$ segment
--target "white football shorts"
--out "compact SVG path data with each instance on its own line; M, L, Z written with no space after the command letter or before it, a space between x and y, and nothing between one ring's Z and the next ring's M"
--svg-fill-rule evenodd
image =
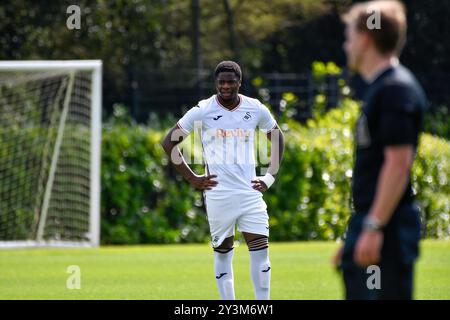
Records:
M225 194L217 195L205 194L205 200L206 208L212 241L212 246L215 248L221 245L224 240L229 237L234 236L236 223L238 231L243 232L263 235L269 237L269 228L267 206L262 197L262 193L258 192L243 192L239 194Z

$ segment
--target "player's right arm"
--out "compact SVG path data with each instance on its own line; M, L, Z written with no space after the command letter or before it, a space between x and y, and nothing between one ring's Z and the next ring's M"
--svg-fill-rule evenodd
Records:
M199 175L195 174L186 162L182 154L177 145L182 142L184 138L188 135L177 123L176 125L172 127L163 140L161 144L165 152L172 162L179 173L195 188L201 190L211 190L211 188L217 185L217 181L212 179L216 177L215 175Z

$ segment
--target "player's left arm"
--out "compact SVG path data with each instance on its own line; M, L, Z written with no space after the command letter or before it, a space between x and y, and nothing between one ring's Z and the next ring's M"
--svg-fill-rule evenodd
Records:
M283 158L285 144L284 146L284 135L282 131L276 123L272 130L268 131L266 135L271 144L270 163L266 172L275 178L278 172ZM252 181L254 189L263 192L267 191L268 187L264 181L260 178Z

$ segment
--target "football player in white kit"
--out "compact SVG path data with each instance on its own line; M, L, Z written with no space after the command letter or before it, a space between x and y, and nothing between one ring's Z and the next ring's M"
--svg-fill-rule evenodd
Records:
M242 77L242 73L238 64L232 61L222 61L216 68L214 73L217 93L209 98L201 101L187 112L169 132L162 143L164 149L178 170L191 185L197 189L204 190L205 203L214 252L214 271L221 298L225 300L235 299L232 262L235 226L243 235L247 243L250 254L250 269L256 299L265 300L270 299L270 282L271 268L268 251L268 243L269 229L267 207L261 195L273 184L281 162L284 149L284 136L267 107L256 99L250 98L239 93ZM206 167L206 172L203 176L195 174L186 162L177 146L189 133L200 131ZM269 166L265 175L261 177L256 177L254 148L255 128L262 130L271 142L271 153Z

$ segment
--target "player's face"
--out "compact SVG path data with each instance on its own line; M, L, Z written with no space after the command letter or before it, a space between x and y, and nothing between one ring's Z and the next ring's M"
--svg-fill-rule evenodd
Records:
M216 78L216 86L217 94L225 101L231 101L237 99L237 97L241 83L237 75L233 72L220 72Z
M351 23L346 25L345 34L345 41L343 47L347 57L347 65L350 70L358 72L360 70L362 61L363 61L363 56L366 49L367 43L367 35L361 32L358 32L354 24Z

